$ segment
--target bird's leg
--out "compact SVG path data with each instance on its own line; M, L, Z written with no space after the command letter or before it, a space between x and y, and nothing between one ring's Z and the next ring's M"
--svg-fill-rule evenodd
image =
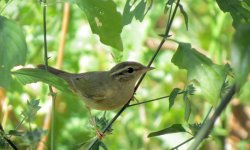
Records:
M90 122L93 127L94 125L94 129L95 128L98 139L101 140L104 136L104 134L98 129L95 119L92 114L91 111L91 110L87 105L87 110L89 114L90 118Z

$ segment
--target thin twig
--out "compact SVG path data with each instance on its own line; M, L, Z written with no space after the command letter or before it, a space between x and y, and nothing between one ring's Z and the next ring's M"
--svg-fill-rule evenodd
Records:
M213 106L211 106L203 121L202 125L204 125L204 124L207 120L213 108Z
M171 17L170 21L166 28L166 30L164 34L166 35L162 40L156 51L153 56L149 62L147 66L150 67L155 59L157 55L161 49L162 46L166 40L169 34L169 32L173 22L173 20L177 11L178 5L179 7L180 0L177 0L177 2L172 16ZM114 117L106 126L103 130L103 134L107 131L120 115L122 114L129 104L133 97L119 110L119 111ZM146 74L146 73L142 75L142 76L137 83L135 87L135 91L137 91L137 90L140 85ZM98 139L97 138L88 146L88 150L90 150L96 143L97 141L98 143Z
M170 150L174 150L185 144L194 139L194 137L192 137L190 138L176 146L170 149Z
M220 115L222 112L226 107L232 98L236 91L236 87L234 84L230 89L226 96L222 98L221 102L217 109L215 111L211 118L205 122L205 123L201 128L195 137L195 141L194 142L189 148L189 150L193 150L197 149L197 148L203 139L207 137L211 131L216 120Z
M160 100L167 98L171 97L170 96L170 95L166 96L165 96L153 99L144 101L143 102L133 103L135 104L130 104L126 107L130 107L134 106L148 103ZM181 92L177 93L180 94L184 93L184 91L183 91Z

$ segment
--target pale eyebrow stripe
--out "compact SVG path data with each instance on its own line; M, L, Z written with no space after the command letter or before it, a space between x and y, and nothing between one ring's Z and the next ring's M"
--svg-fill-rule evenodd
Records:
M126 68L122 68L112 73L112 75L119 74L121 72L123 72L127 70L128 68L127 66Z
M120 69L115 72L114 72L110 75L116 75L122 72L127 72L127 69L131 67L132 68L135 70L138 70L139 68L140 67L135 67L137 68L130 66L126 66L128 67L122 68Z

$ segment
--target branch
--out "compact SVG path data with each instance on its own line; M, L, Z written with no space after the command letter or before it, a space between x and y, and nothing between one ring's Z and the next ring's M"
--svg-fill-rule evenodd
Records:
M202 140L208 136L211 131L216 120L220 115L222 112L226 107L232 98L236 91L236 87L234 84L230 89L226 96L222 98L221 102L217 109L215 111L211 118L205 122L202 126L202 127L199 131L195 137L195 141L194 142L189 149L189 150L193 150L197 149L197 148L202 141Z
M139 102L134 104L130 104L126 107L130 107L142 104L144 104L155 101L161 100L167 98L171 97L170 96L170 95L166 96L165 96L153 99L144 101L143 102ZM182 92L177 93L180 94L181 94L185 92L186 91L182 91Z
M169 34L169 32L171 28L173 21L177 11L178 5L179 7L180 0L177 0L177 3L175 5L174 11L171 17L168 21L164 35L165 35L162 39L162 40L156 51L149 62L147 66L150 67L155 59L157 55L161 49L161 48L166 40ZM119 111L114 117L106 126L103 130L103 134L107 131L116 120L124 111L129 105L129 104L133 97L119 110ZM141 83L144 78L146 74L146 73L142 75L142 76L137 83L135 87L135 92L136 92ZM98 143L98 139L97 138L88 146L88 150L92 149L92 148L96 143L97 141Z

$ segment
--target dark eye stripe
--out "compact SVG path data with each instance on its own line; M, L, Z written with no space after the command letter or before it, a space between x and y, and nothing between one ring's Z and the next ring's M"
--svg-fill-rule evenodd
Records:
M127 71L129 73L133 73L134 71L135 70L131 67L129 67Z

